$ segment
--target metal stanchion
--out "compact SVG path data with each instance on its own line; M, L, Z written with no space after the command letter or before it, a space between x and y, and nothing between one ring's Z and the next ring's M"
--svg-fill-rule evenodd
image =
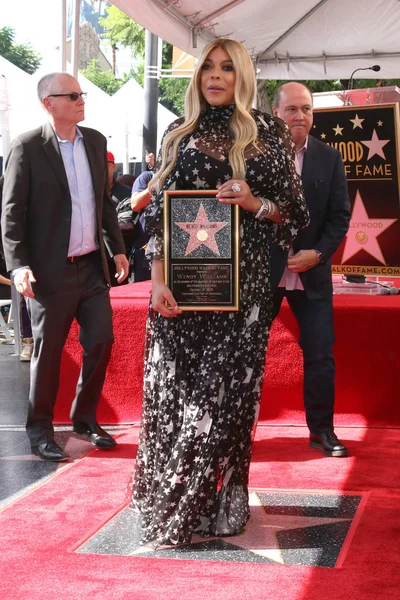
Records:
M20 321L21 307L21 296L17 290L13 282L13 277L12 280L11 290L12 308L13 317L14 333L14 337L15 351L12 356L20 356L21 352L21 325Z

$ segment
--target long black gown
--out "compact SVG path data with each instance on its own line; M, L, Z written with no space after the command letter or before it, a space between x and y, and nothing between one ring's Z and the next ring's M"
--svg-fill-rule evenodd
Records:
M143 515L143 543L155 541L161 544L189 543L194 530L204 536L233 535L241 531L249 518L248 481L252 434L258 415L272 307L269 243L272 235L278 243L288 247L299 229L307 225L308 217L300 181L294 166L294 146L289 132L283 122L253 110L259 133L258 146L246 151L247 181L254 195L267 197L278 204L283 221L278 227L268 220L258 221L253 213L241 210L240 245L240 312L185 312L176 318L166 319L150 307L147 325L143 409L139 446L133 480L132 506ZM232 138L228 126L234 110L233 106L207 107L201 116L197 130L181 142L175 169L165 182L163 189L213 189L233 176L227 157ZM153 235L147 251L155 258L162 258L162 224L163 200L161 191L153 199L147 210L147 223ZM183 121L178 120L169 130Z

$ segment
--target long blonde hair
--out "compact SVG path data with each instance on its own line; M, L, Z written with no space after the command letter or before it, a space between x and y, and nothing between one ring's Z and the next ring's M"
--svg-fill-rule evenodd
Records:
M185 94L185 115L184 122L166 135L163 142L160 168L150 184L152 189L157 182L160 189L168 176L172 171L177 160L179 145L183 138L194 131L197 127L200 115L206 105L206 101L201 91L201 76L203 64L211 52L218 47L226 51L232 61L235 76L234 97L235 108L230 121L230 127L233 137L233 144L229 152L229 160L233 173L233 178L244 179L246 172L246 165L244 155L245 149L257 140L257 126L251 114L251 110L256 91L256 82L254 68L250 57L244 46L237 41L226 39L218 39L207 44L204 48L198 61L191 81Z

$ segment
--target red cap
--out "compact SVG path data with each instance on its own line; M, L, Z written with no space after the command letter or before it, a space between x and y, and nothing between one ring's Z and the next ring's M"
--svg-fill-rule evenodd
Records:
M115 163L115 159L113 154L112 153L108 151L107 154L107 156L108 162L112 162Z

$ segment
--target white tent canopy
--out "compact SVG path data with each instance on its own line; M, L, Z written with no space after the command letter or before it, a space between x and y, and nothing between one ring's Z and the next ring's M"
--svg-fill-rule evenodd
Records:
M242 42L256 61L260 78L290 80L349 78L354 69L378 64L382 67L378 77L383 79L400 78L400 0L185 0L113 0L114 4L137 22L160 37L189 53L198 56L205 43L217 37L228 37ZM364 71L362 77L376 78L374 71Z
M111 126L109 148L119 156L125 152L129 153L125 160L133 160L141 163L142 157L144 105L144 89L134 79L130 79L111 97L112 111L107 118L109 125L109 129ZM157 126L157 149L159 146L161 138L165 130L171 122L176 119L176 115L163 106L161 103L158 103ZM147 149L156 153L156 147Z

